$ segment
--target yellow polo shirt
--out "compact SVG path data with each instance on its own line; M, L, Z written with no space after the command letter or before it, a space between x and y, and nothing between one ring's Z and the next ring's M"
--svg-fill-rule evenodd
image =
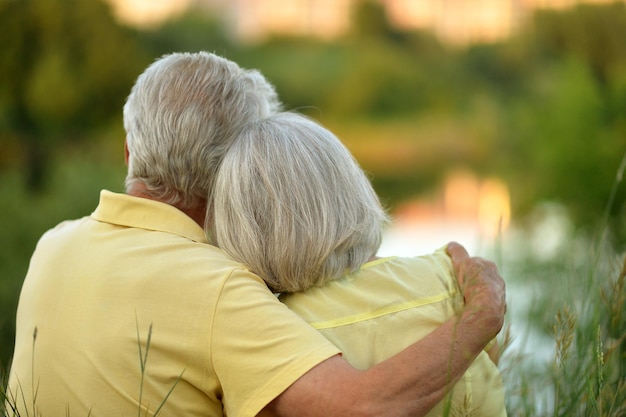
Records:
M451 261L443 249L431 255L411 258L384 258L366 264L359 271L321 287L315 287L303 293L281 295L280 299L342 350L345 359L358 369L366 369L392 356L425 336L460 311L463 301L454 276ZM453 389L451 398L446 398L429 413L428 417L443 416L445 407L450 406L450 416L497 417L506 416L503 385L500 373L486 352L482 352L473 363Z
M22 288L17 315L16 347L9 379L8 394L15 399L21 415L117 417L140 415L152 415L166 397L160 416L253 416L308 370L324 360L338 353L338 349L278 301L261 280L207 242L204 232L193 220L172 206L150 200L102 191L98 208L91 216L64 222L44 234L36 247Z

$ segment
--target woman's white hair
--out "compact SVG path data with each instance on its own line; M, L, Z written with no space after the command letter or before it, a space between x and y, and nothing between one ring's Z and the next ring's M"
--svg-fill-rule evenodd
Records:
M225 156L216 179L214 199L214 208L212 228L216 244L265 280L269 287L278 292L296 292L324 283L357 269L375 254L381 243L382 228L388 219L370 182L350 153L330 131L304 116L293 113L280 113L257 123L246 126Z
M124 106L124 124L129 155L126 191L131 191L139 181L151 197L179 207L197 207L207 201L207 195L211 194L215 176L223 155L243 125L256 121L280 110L280 104L274 88L258 71L241 69L236 63L208 52L193 53L175 53L163 56L146 69L138 78Z

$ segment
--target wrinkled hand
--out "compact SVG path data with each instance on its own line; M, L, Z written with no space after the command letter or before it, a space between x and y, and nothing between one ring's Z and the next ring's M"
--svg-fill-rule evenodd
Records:
M493 332L492 338L496 336L503 326L506 309L506 295L504 279L500 276L496 264L481 257L470 257L463 246L455 242L450 242L447 247L447 252L452 261L455 274L465 301L464 315L470 315L472 319L488 335Z

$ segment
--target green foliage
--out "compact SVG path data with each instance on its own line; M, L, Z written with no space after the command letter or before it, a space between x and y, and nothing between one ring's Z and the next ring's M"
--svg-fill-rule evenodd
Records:
M598 82L605 83L609 81L615 67L626 64L626 44L622 41L626 36L626 5L622 1L600 7L582 4L576 7L559 12L547 10L538 12L534 17L534 47L542 58L549 60L560 59L564 57L573 56L588 64L591 71Z
M602 96L587 67L575 60L560 63L538 74L533 89L521 103L517 103L516 110L512 117L510 139L516 142L516 148L522 152L510 156L515 173L519 178L518 183L523 184L522 176L526 179L528 188L520 190L518 197L529 205L538 199L556 199L571 209L571 213L579 222L591 215L597 220L603 212L621 160L626 149L626 143L614 126L607 122ZM621 201L625 194L620 191ZM526 105L530 100L534 106Z
M188 12L172 20L167 21L159 27L142 31L139 35L142 47L148 52L150 56L158 57L171 52L180 51L192 52L197 51L208 51L223 55L229 50L234 48L225 29L216 18L192 9Z
M532 295L532 307L538 314L527 325L536 328L548 335L554 350L550 358L533 366L528 365L528 358L515 351L505 353L502 363L507 391L507 406L510 416L609 417L624 415L626 410L626 317L623 312L626 307L626 256L617 254L603 239L596 245L583 238L575 238L563 247L563 255L544 261L524 259L514 279L523 286L536 285L541 289ZM531 355L542 346L533 344Z
M44 185L48 161L46 156L51 148L68 141L88 139L87 132L111 122L111 118L120 116L123 102L135 77L147 62L138 48L132 33L116 24L104 3L98 0L21 0L8 0L0 3L0 25L3 29L0 36L0 78L4 81L0 86L0 107L6 115L0 119L1 140L16 140L26 157L29 176L28 183L31 188L38 189Z
M146 62L140 59L131 34L116 24L104 4L96 0L84 1L38 0L20 1L10 0L3 3L0 13L0 23L4 29L0 42L0 73L5 81L1 96L7 108L15 114L25 113L33 131L44 133L100 124L108 120L119 107L136 74Z
M356 5L356 9L353 15L352 24L352 32L355 37L361 39L377 40L381 39L388 40L393 40L395 35L400 35L390 24L385 14L385 11L382 3L370 0L363 0Z

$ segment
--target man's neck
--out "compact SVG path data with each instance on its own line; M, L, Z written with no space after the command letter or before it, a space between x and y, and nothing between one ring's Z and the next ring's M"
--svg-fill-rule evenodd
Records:
M204 228L205 223L206 209L206 203L200 205L195 207L182 207L178 205L171 204L153 197L146 190L145 185L140 183L136 183L131 190L127 190L127 194L136 197L145 198L150 200L157 201L170 205L178 209L183 212L197 223Z

